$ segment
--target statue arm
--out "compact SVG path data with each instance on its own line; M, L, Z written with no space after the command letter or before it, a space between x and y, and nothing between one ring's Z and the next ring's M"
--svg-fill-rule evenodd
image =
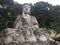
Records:
M35 29L39 29L39 25L37 20L34 16L33 18L32 22L33 20L34 29L37 28Z
M36 18L34 16L33 19L34 17L33 22L34 25L38 25L38 22Z
M20 15L18 15L13 26L14 28L18 28L19 23L18 23L20 20Z

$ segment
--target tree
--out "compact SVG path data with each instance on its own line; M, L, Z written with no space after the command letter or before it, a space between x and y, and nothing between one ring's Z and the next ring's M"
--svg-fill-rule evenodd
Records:
M13 27L13 24L17 16L17 15L21 14L22 10L22 5L14 2L13 0L0 0L1 1L0 4L0 10L1 8L0 13L0 31L5 28L12 27Z
M37 2L36 5L35 3L33 7L32 10L33 8L32 15L36 16L37 19L40 25L40 26L44 27L48 27L51 20L51 18L49 14L50 7L52 7L52 5L46 2Z
M36 2L32 8L32 9L31 13L34 17L35 15L39 23L40 27L43 27L55 29L58 33L60 29L60 20L59 22L60 18L60 6L58 5L54 6L46 2L37 2L37 4Z

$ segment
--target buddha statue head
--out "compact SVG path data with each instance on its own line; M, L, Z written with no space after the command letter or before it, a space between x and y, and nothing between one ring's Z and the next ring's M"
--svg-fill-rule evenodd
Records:
M24 4L23 5L23 13L26 14L30 14L30 10L31 8L30 4L26 3Z

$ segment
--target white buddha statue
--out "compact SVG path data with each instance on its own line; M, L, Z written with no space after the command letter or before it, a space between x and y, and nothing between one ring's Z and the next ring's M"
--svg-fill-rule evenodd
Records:
M31 7L29 3L28 5L27 3L23 5L23 8L22 15L18 15L16 20L14 24L14 25L16 29L20 29L23 28L21 29L28 28L29 28L33 30L39 29L38 24L38 23L35 17L30 15L30 11Z

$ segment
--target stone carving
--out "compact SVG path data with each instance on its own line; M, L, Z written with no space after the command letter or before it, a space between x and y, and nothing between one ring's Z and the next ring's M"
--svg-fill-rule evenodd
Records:
M39 26L36 18L35 17L30 15L30 8L31 10L30 4L27 4L27 3L23 5L23 8L22 15L18 15L16 20L14 24L14 28L8 28L4 30L1 32L4 38L3 39L5 44L8 45L49 45L49 41L55 41L48 35L50 34L46 31L47 30L42 28L40 29L39 30ZM27 42L28 42L28 43L27 44Z
M20 28L27 28L25 29L30 28L32 30L37 30L35 28L39 29L38 24L38 23L35 17L30 15L30 10L31 8L29 4L24 4L23 6L23 10L22 15L18 15L17 19L16 20L14 25L16 29L17 27L17 29Z

